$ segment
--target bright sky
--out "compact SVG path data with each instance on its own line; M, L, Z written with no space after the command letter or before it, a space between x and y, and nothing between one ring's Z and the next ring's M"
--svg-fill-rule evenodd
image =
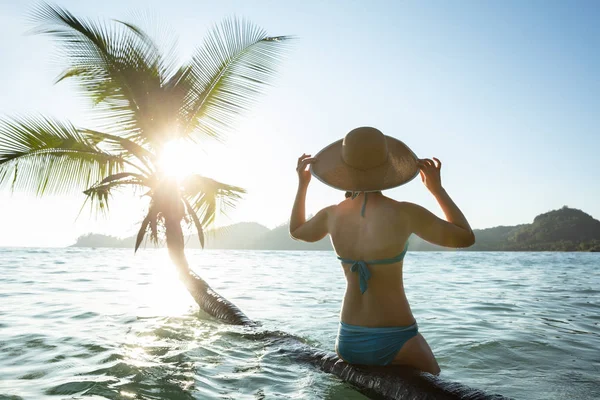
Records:
M419 157L438 156L444 163L442 178L445 187L475 228L531 222L534 215L569 204L600 219L600 182L597 156L600 138L600 1L464 1L459 3L443 1L325 1L237 1L143 0L88 2L67 0L58 3L80 16L126 19L137 10L149 10L170 26L178 36L181 56L190 55L211 25L232 14L247 17L273 35L293 34L299 36L294 50L283 65L274 86L224 145L208 144L195 153L194 167L207 176L247 188L248 195L224 223L253 220L272 228L288 219L296 187L295 159L304 152L313 154L357 126L372 125L408 144ZM0 114L9 115L41 112L86 125L85 104L69 84L51 84L60 69L50 38L24 35L29 28L26 16L35 1L0 1ZM38 199L21 193L0 192L0 246L62 246L72 244L78 235L92 231L122 236L134 233L143 216L142 202L133 196L116 197L108 220L89 219L86 211L76 220L84 195ZM395 198L416 202L441 215L438 207L418 179L387 194ZM343 194L313 180L307 203L308 213L343 199Z

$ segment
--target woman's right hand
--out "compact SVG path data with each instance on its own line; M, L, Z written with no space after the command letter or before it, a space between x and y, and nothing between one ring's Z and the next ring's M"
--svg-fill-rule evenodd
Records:
M446 221L439 218L429 211L422 207L411 203L406 203L408 208L413 233L431 243L446 247L459 248L469 247L475 243L475 236L465 216L442 187L440 173L442 163L436 158L432 159L422 159L418 160L418 164L421 176L423 182L430 192L434 195L446 217Z
M299 185L303 186L307 186L311 179L311 171L307 170L307 166L315 161L315 158L313 158L309 155L304 154L298 158L298 162L296 171L297 171L299 179Z
M440 160L434 157L433 159L422 159L418 160L418 164L422 181L427 188L431 193L435 195L439 193L442 189L441 178L441 168L442 164Z

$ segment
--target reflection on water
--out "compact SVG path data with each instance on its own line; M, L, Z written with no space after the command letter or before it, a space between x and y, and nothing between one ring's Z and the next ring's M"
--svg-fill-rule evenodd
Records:
M366 398L336 378L298 364L281 352L277 341L270 341L265 331L282 331L296 335L305 343L328 351L333 349L344 282L341 270L329 252L190 251L190 264L225 297L230 299L251 317L264 323L259 329L230 326L206 318L179 283L164 250L146 250L133 257L132 250L44 249L0 249L0 396L28 399L58 398L159 399L362 399ZM405 263L406 291L419 326L439 360L445 378L518 399L586 399L600 397L600 295L600 258L593 254L524 253L409 253Z

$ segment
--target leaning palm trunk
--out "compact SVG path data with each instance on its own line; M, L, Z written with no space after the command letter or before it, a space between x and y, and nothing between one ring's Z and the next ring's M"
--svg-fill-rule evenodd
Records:
M169 254L178 271L180 278L196 302L203 311L212 316L226 323L238 325L252 325L255 323L247 317L238 307L217 293L201 278L190 269L184 253L184 237L181 226L181 221L176 217L166 218L165 219L166 242Z
M293 337L278 335L274 335L273 343L287 348L290 354L298 361L309 364L323 371L334 375L351 384L364 394L370 398L394 400L402 400L406 399L417 400L511 400L499 394L490 394L476 388L469 387L458 382L451 381L401 365L373 366L352 365L342 360L333 353L320 351L300 343Z
M114 191L132 187L150 198L149 208L138 233L135 249L139 248L147 233L156 242L159 231L165 232L169 252L183 282L201 308L210 315L231 324L251 324L250 320L234 305L213 291L207 283L190 270L184 254L182 220L194 225L203 246L205 229L214 221L215 214L234 205L245 191L239 187L225 184L197 174L189 175L182 183L168 176L161 164L161 154L171 140L193 144L209 138L219 139L234 129L236 119L248 109L269 84L289 42L288 36L267 36L266 32L245 20L230 18L212 28L203 43L185 63L179 64L172 46L163 49L138 25L122 22L81 19L60 7L41 3L32 12L33 32L52 36L57 41L65 68L56 81L73 80L90 101L99 125L91 129L46 117L0 118L0 187L42 195L51 194L84 193L93 209L105 214Z

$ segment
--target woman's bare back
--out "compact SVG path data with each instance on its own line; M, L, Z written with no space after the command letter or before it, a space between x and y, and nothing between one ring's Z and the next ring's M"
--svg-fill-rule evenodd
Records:
M365 194L361 194L354 199L347 199L330 210L329 227L332 243L337 254L343 258L357 260L376 260L393 258L403 252L410 233L401 211L401 204L378 193L366 193L367 202L364 216L360 215L365 199ZM400 326L411 325L414 321L404 290L402 279L402 261L391 264L369 265L371 276L368 282L368 289L362 294L360 290L358 274L350 271L351 264L342 264L348 284L342 307L341 318L345 323L363 326Z

